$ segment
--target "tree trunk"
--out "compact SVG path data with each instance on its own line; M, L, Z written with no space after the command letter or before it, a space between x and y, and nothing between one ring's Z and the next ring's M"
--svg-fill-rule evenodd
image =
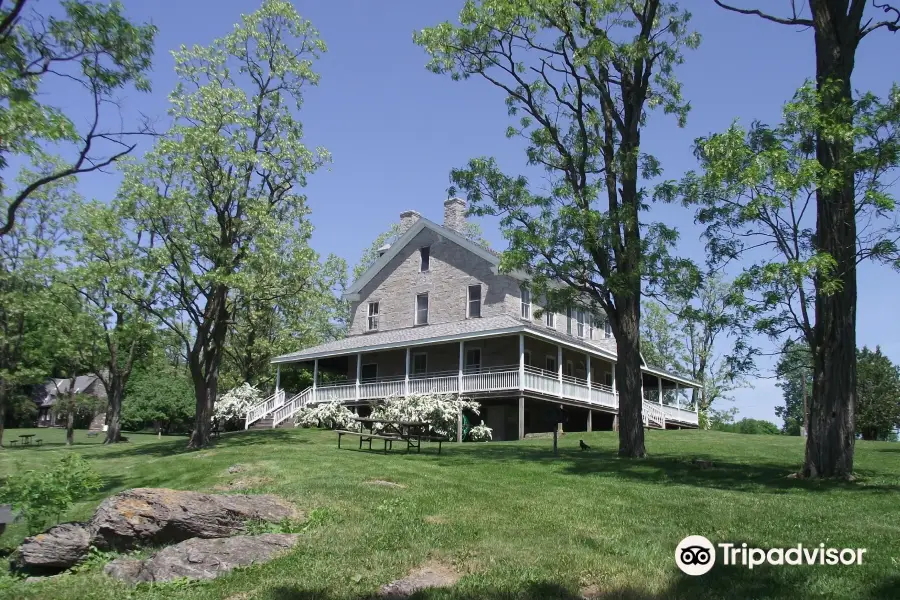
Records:
M209 385L202 376L198 379L194 378L196 405L195 425L187 448L196 449L203 448L209 446L210 440L211 422L216 394L217 381L214 379Z
M835 260L835 270L830 276L840 279L839 289L825 293L822 288L826 281L821 275L816 277L815 332L817 348L814 358L813 391L809 409L809 427L803 476L808 477L835 477L848 478L852 476L855 441L856 335L857 286L856 269L856 223L853 167L850 163L854 149L853 142L842 135L833 135L836 123L852 122L852 90L850 82L858 40L859 23L852 23L840 2L821 0L810 0L816 32L817 84L824 121L832 123L828 136L819 131L816 141L817 159L826 173L837 172L842 174L842 182L817 188L817 210L816 247L821 252L829 255Z
M4 435L5 427L6 401L7 391L7 386L6 381L0 380L0 451L4 448L2 444Z
M120 442L121 426L121 409L124 387L113 375L113 381L111 387L111 392L108 399L107 414L108 427L104 444L110 444Z
M74 427L75 417L74 394L69 400L66 416L66 445L71 447L74 443Z
M643 405L641 364L639 338L639 321L640 315L639 296L617 300L616 325L617 360L615 364L619 411L619 457L640 458L646 456L642 410Z

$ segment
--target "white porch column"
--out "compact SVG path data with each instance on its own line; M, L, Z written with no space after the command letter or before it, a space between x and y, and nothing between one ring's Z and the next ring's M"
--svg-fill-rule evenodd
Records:
M678 382L676 380L675 385L675 391L676 407L679 411L681 408L680 403L679 386Z
M463 389L464 349L464 341L460 341L459 346L459 352L458 375L458 393L462 395Z
M663 391L662 380L660 376L657 376L658 386L658 402L661 407L663 404Z
M318 359L314 359L314 366L312 392L312 400L316 402L316 395L318 375L318 363L319 363Z
M562 350L561 345L557 345L557 358L558 374L559 396L561 399L563 396L563 377Z
M359 401L360 399L360 389L361 369L362 353L358 352L356 356L356 382L355 386L356 392L356 400Z
M276 397L278 396L280 388L280 365L276 365L276 374L275 391Z
M407 347L405 357L405 370L404 391L404 395L408 397L409 395L409 385L410 363L410 349L411 348Z
M587 386L590 391L592 384L591 363L591 357L588 353L587 357L586 368ZM589 393L589 399L590 397L590 392Z
M524 334L520 332L519 337L519 391L524 390L525 357L524 340Z

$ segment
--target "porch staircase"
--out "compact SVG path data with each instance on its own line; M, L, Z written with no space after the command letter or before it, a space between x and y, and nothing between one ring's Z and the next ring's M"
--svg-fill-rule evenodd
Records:
M267 429L281 427L289 427L293 425L292 417L302 408L306 406L312 394L312 387L308 387L298 394L286 399L285 390L279 390L274 394L248 410L245 420L245 429Z
M643 422L645 428L653 428L666 429L665 421L666 423L665 414L658 404L651 403L645 400L643 402L642 413Z

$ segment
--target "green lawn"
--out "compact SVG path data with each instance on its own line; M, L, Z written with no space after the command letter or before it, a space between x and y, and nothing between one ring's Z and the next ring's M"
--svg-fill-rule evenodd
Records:
M224 435L212 450L185 452L186 439L131 436L131 442L112 447L80 445L73 450L57 446L0 451L0 475L53 464L67 452L80 451L105 478L106 490L72 510L67 519L85 519L103 496L133 486L159 486L208 491L241 479L254 492L272 492L290 499L310 515L300 546L293 552L270 563L238 571L213 582L189 586L177 583L129 589L102 576L99 559L80 572L32 584L0 577L0 597L21 599L224 598L232 600L366 598L383 585L429 559L447 562L466 574L454 588L420 593L422 599L580 598L580 590L590 585L605 598L900 598L900 444L859 442L856 484L815 484L785 477L800 464L803 448L801 439L691 431L649 432L647 446L654 456L642 461L617 460L615 433L569 434L561 440L560 457L552 457L549 440L483 444L446 445L441 455L429 448L418 455L388 454L337 448L334 433L306 430L274 430ZM689 533L759 547L817 546L867 548L863 566L716 567L706 576L682 576L674 564L674 546ZM25 534L17 525L0 538L0 546L13 547ZM399 489L366 484L375 478L405 485ZM693 457L715 462L711 469L692 465ZM579 437L594 447L590 454L578 451ZM246 465L247 473L227 474L228 466ZM75 438L85 445L84 431Z

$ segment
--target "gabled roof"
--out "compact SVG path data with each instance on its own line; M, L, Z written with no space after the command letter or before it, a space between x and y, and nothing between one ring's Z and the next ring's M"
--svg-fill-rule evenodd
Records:
M360 291L369 283L424 229L429 229L435 233L453 242L488 262L496 272L500 263L499 253L485 248L452 230L423 217L419 217L416 222L399 237L346 291L343 295L343 299L353 301L358 300ZM512 273L508 275L517 279L524 279L521 274Z

